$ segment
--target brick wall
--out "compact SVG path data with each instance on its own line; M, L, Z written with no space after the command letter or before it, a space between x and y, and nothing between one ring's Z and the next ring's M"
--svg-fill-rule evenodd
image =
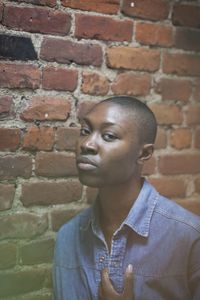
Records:
M55 234L59 226L89 204L95 196L95 190L82 187L78 181L74 157L75 141L78 134L78 116L82 115L93 103L108 96L122 94L133 95L145 100L155 113L159 124L159 128L154 157L145 167L144 173L163 194L179 202L200 214L200 74L200 1L131 0L96 0L92 1L68 0L18 0L0 2L0 131L0 299L41 300L51 299L51 265Z

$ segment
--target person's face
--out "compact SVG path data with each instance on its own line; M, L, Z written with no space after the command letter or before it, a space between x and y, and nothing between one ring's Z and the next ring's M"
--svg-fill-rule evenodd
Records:
M80 136L77 145L77 167L80 181L85 185L96 187L121 184L138 177L140 174L138 160L141 154L143 147L139 141L139 131L136 122L133 122L127 109L123 109L118 105L105 103L101 103L86 115L81 122Z

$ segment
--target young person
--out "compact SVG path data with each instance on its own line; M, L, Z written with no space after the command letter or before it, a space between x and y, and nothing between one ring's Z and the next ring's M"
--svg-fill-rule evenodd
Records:
M200 300L200 218L162 196L141 176L143 164L152 156L157 127L155 118L151 110L142 102L134 98L121 96L107 99L94 106L81 121L80 135L77 147L77 167L80 181L85 185L98 188L98 195L94 205L81 213L63 226L58 233L55 251L54 266L54 290L55 300L183 300Z

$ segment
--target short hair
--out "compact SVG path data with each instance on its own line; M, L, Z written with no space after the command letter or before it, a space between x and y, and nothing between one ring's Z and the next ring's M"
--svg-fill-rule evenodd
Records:
M141 142L146 144L148 143L152 143L152 145L155 141L157 130L157 122L154 114L151 110L145 103L141 101L136 98L128 96L114 96L101 101L96 105L103 103L109 103L118 105L128 110L129 113L133 113L132 115L134 119L133 120L137 122L137 125L139 129L139 135L141 132L140 139L141 137Z

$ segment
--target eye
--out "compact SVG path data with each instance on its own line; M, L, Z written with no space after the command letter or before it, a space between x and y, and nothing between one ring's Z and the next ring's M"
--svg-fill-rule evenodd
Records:
M80 136L86 136L90 134L90 132L89 128L85 127L82 127L80 130Z
M105 141L110 142L114 141L119 138L114 134L112 133L104 133L102 136Z

